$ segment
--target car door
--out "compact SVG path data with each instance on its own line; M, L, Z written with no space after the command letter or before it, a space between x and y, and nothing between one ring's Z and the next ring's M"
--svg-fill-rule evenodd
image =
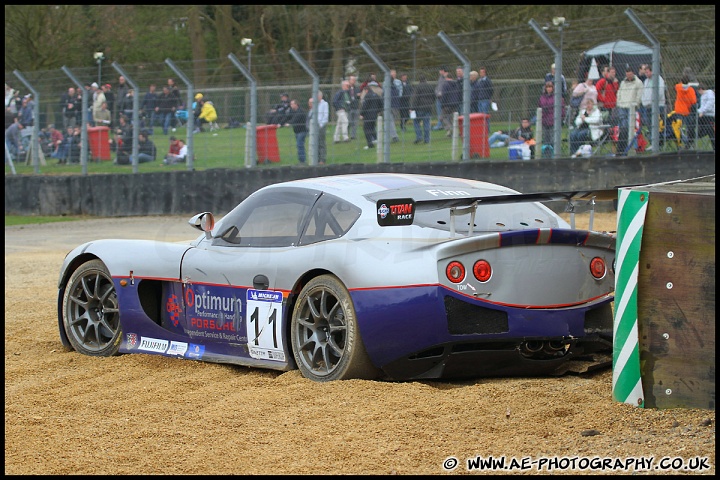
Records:
M204 355L225 355L248 358L249 363L288 362L290 354L284 338L285 300L289 286L288 279L278 279L277 258L287 259L295 248L310 211L319 194L302 189L278 189L258 192L247 199L222 219L213 231L213 238L202 241L197 248L189 250L182 261L181 276L183 287L185 333L205 349Z

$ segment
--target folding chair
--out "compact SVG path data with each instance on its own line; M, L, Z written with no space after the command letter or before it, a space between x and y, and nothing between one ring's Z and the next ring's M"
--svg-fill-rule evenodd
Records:
M30 148L32 135L34 127L30 126L21 130L20 131L21 143L24 151L29 152Z
M639 112L635 112L635 116L636 118L634 132L631 138L628 138L621 152L618 145L621 141L622 136L626 134L627 126L620 127L618 124L607 129L610 131L609 137L611 138L615 145L616 154L626 156L632 147L639 152L644 150L644 148L647 143L642 134L642 128L641 118Z
M629 153L630 149L635 149L639 153L644 152L647 145L647 141L644 136L642 130L642 122L639 113L636 113L636 120L634 133L632 139L629 140L623 154L625 157Z
M614 154L613 147L613 143L611 137L611 133L612 125L600 125L603 131L599 139L591 143L593 147L592 156L596 156L603 152L609 155Z

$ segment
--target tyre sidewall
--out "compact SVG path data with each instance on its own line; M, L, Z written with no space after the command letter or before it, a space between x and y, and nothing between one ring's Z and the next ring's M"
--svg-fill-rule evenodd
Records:
M83 264L73 272L68 281L63 294L62 307L62 314L63 326L66 335L73 348L80 353L91 356L112 356L118 354L122 338L122 329L120 324L112 340L106 347L101 350L89 350L79 343L71 329L69 322L69 298L78 279L83 277L92 272L99 272L105 275L112 282L112 278L107 268L101 260L92 260Z
M348 291L336 277L329 275L313 278L302 290L294 307L291 322L291 340L295 361L304 377L320 382L357 378L374 378L376 375L374 367L370 364L360 337L354 306ZM299 325L296 320L308 297L319 288L325 288L331 291L341 304L345 319L346 329L345 348L341 359L330 374L321 376L314 373L305 367L298 343Z

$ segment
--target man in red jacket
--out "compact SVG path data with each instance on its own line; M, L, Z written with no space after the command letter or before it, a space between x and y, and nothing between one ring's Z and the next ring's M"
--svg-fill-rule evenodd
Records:
M612 110L616 107L617 94L620 84L616 77L616 71L615 67L606 67L603 70L603 77L595 84L598 94L598 105L603 113L608 112L606 118L610 118L612 114Z

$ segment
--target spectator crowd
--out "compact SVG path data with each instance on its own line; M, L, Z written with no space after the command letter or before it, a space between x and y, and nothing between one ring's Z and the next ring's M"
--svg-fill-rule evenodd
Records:
M678 148L693 148L696 139L707 137L715 149L714 89L697 81L692 69L686 68L678 81L671 87L646 63L636 70L631 66L599 65L568 85L564 75L560 76L561 86L555 85L555 67L553 63L542 84L535 110L526 113L517 131L491 131L488 116L487 135L491 147L507 147L510 141L532 142L532 158L535 158L535 139L531 129L535 125L543 130L538 142L538 158L553 157L555 128L567 128L571 155L586 155L606 139L614 154L625 155L632 148L643 152L652 148L653 84L657 82L661 146L669 141ZM111 134L108 141L118 164L132 164L133 144L132 124L136 101L139 115L138 162L153 162L158 157L152 137L157 127L167 137L192 116L195 134L218 129L218 113L213 101L201 92L196 94L192 105L184 105L179 89L171 77L164 85L150 84L146 92L136 92L120 75L115 85L90 82L82 88L68 87L58 99L62 126L49 125L41 130L41 144L44 154L62 164L79 162L81 139L80 130L84 114L87 125L108 127ZM315 120L319 129L319 164L325 163L327 156L326 136L329 125L335 124L331 134L334 144L352 142L362 138L366 151L378 144L377 127L378 118L385 115L383 85L372 72L360 84L355 74L342 78L338 88L326 95L319 91L319 106L315 107L312 99L293 98L285 91L265 115L265 123L292 128L295 137L298 160L302 165L307 160L306 141ZM453 136L453 117L464 113L465 70L459 66L452 70L445 65L438 67L436 83L431 84L425 74L420 74L415 82L410 81L407 72L390 71L390 111L387 119L391 142L399 142L398 130L406 131L411 125L415 134L414 144L429 144L432 130L444 130L446 138ZM19 157L29 150L29 131L35 120L35 104L32 94L22 95L6 83L6 156ZM469 71L469 113L490 114L496 110L495 91L487 67ZM188 147L173 137L163 163L168 165L185 162ZM561 91L560 116L562 125L555 125L555 93L559 87ZM88 98L83 112L83 96Z

